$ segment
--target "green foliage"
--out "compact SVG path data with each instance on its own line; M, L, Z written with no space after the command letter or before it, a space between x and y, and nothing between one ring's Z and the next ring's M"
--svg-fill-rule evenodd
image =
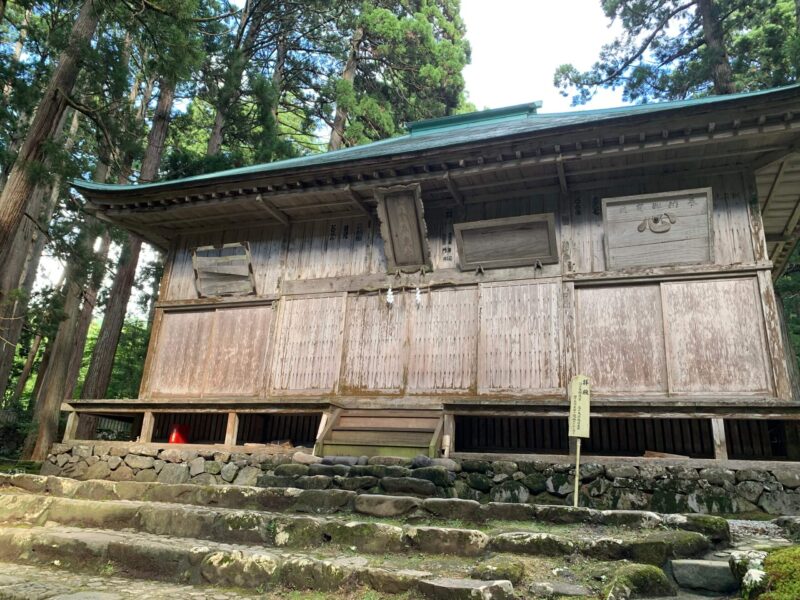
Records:
M565 96L573 92L573 104L588 102L599 88L622 88L625 100L638 102L679 99L727 91L714 89L714 68L722 62L729 62L733 87L737 91L747 91L791 83L797 79L799 37L793 0L713 0L714 22L718 26L725 54L710 49L698 0L687 2L679 0L601 0L604 12L609 19L622 25L623 33L612 42L603 46L598 59L590 70L584 72L570 64L561 65L554 74L554 83Z
M800 546L792 546L792 547L776 550L768 554L764 562L764 570L767 574L768 580L768 591L760 596L760 600L795 600L800 597Z
M464 103L464 83L462 72L470 57L470 48L465 36L465 28L459 14L459 3L452 0L423 0L413 3L383 0L376 2L363 2L344 14L338 25L340 41L354 35L359 39L357 71L352 83L334 75L322 91L320 102L331 110L327 117L329 124L334 106L344 107L348 113L348 123L345 132L346 145L352 145L385 138L402 133L407 122L455 114Z

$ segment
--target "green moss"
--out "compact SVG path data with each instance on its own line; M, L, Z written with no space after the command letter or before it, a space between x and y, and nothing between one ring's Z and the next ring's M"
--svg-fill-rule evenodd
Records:
M611 597L616 598L639 597L668 596L674 595L675 591L665 574L660 568L652 565L628 564L620 568L614 573L612 581L603 591L603 598Z
M800 545L772 551L764 560L764 569L767 574L768 582L768 591L760 596L760 600L795 600L800 597Z
M688 531L698 532L707 535L713 541L717 542L730 540L730 530L728 521L724 518L717 516L693 514L684 515L688 522L681 527Z

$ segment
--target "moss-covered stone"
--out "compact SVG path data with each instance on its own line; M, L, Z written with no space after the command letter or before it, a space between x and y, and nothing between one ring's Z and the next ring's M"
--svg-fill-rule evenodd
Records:
M469 472L466 478L466 482L469 487L482 492L487 492L491 490L493 486L493 484L490 478L483 474L478 472Z
M294 463L280 465L274 469L274 475L278 477L296 477L308 475L309 471L309 467L306 465Z
M490 490L490 495L492 502L503 502L526 503L530 497L530 493L527 487L516 481L510 480L497 485Z
M661 569L652 565L636 564L627 564L616 570L610 583L603 591L603 597L607 600L627 600L631 598L642 598L664 596L676 596L676 591Z
M728 521L724 518L710 515L690 514L682 515L687 520L680 527L686 530L700 533L705 535L715 542L725 542L730 541L731 537L730 529Z
M454 474L443 467L437 466L431 466L427 467L422 467L413 470L413 477L423 479L430 481L439 487L451 487L455 478Z
M537 494L545 492L547 488L546 484L547 478L541 473L535 472L525 476L519 481L528 488L532 493Z
M470 574L472 578L486 581L497 580L508 580L515 584L517 584L525 578L525 566L523 562L509 557L494 557L476 565L472 570Z

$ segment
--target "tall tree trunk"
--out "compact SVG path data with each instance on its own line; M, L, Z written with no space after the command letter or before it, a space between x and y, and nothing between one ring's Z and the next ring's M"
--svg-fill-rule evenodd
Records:
M90 398L101 399L105 397L110 381L114 358L121 333L141 250L142 240L133 234L128 234L123 244L117 269L112 285L104 316L81 393L81 398ZM174 97L175 84L162 80L159 97L140 172L140 181L147 182L154 180L157 174L169 125L171 109Z
M242 10L236 37L237 42L232 51L224 85L217 98L215 118L207 146L207 156L215 156L221 149L228 112L238 97L244 71L252 54L253 47L260 31L268 2L248 0Z
M49 190L45 185L37 185L29 205L29 218L24 219L16 234L12 250L0 273L0 355L0 390L5 389L13 366L16 347L22 331L29 297L34 284L41 255L47 240L44 230L50 222L58 202L60 191L60 178L56 177ZM71 150L75 140L79 124L79 114L74 111L64 147L66 151ZM61 128L66 119L62 118Z
M73 397L75 389L79 376L90 326L99 291L101 287L110 246L110 232L106 229L101 237L101 244L96 257L96 262L87 286L83 294L83 303L76 327L75 339L69 365L65 395L68 399Z
M37 354L41 344L42 338L41 334L36 334L33 340L24 365L22 370L17 380L15 388L9 404L12 408L19 406L20 401L28 380L32 371L33 366Z
M45 459L52 443L56 441L61 404L66 398L66 379L69 366L77 320L80 312L83 284L82 266L71 263L68 267L69 272L65 286L65 296L63 310L64 318L60 323L55 336L49 345L51 347L50 359L45 372L39 371L42 381L33 416L33 426L23 445L23 459L41 461ZM84 235L83 243L91 243L91 236Z
M7 182L0 195L0 264L3 264L10 250L29 198L35 186L29 168L35 163L41 161L45 144L53 138L63 114L67 107L67 97L72 91L80 69L80 57L93 36L98 23L100 6L93 0L85 0L78 17L73 25L67 47L61 54L58 65L53 73L42 98L37 107L33 120L11 170Z
M272 116L277 131L278 121L278 114L281 100L283 84L285 65L287 54L287 41L282 35L277 41L275 65L273 70L272 79L272 85L274 92L274 102L271 111Z
M358 28L355 32L350 42L350 48L345 66L341 79L351 85L353 84L358 65L359 57L359 51L364 35L363 28ZM329 142L328 150L336 150L341 148L344 144L344 134L348 116L348 112L347 108L337 101L335 115Z
M713 0L698 0L698 8L702 19L704 39L712 62L712 76L715 92L720 95L736 93L735 87L732 78L732 71L727 50L725 44L723 27L720 19L718 7Z

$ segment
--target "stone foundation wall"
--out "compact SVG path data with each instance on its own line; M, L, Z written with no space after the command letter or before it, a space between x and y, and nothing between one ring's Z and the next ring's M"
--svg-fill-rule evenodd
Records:
M267 487L290 487L302 489L343 489L361 493L470 499L482 502L502 502L563 505L572 503L574 468L568 464L534 461L526 462L432 459L422 456L409 460L386 457L339 457L324 460L301 452L293 454L233 453L212 449L192 449L151 445L120 445L82 442L69 444L54 444L41 473L75 478L172 483L225 484ZM641 509L659 512L734 513L757 511L785 515L800 515L800 468L788 465L784 468L760 469L697 468L654 464L632 465L604 465L587 463L581 466L581 506L603 509Z

